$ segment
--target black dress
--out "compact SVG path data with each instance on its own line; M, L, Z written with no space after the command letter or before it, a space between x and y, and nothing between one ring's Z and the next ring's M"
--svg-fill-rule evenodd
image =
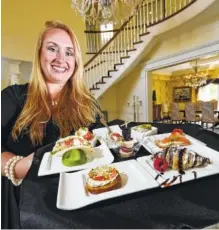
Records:
M43 140L43 145L33 146L29 137L27 134L21 135L18 141L14 141L11 134L12 129L18 117L22 110L26 100L28 87L28 83L24 85L16 85L10 86L3 90L1 94L1 103L2 108L1 117L1 152L5 152L6 151L11 152L17 155L26 156L34 152L39 148L48 144L56 141L59 137L59 131L57 127L50 121L47 125L46 130L46 134ZM1 208L2 218L2 228L20 228L19 213L19 187L13 186L11 182L5 177L1 177L2 181L2 204Z
M22 110L26 100L28 88L28 84L23 85L16 85L10 86L3 90L1 94L2 111L1 116L1 123L2 127L1 134L1 153L6 151L11 152L17 155L26 156L38 150L42 147L56 142L59 137L59 129L55 126L51 120L47 124L45 132L45 136L43 139L43 144L34 147L31 142L30 137L26 134L20 136L18 141L14 141L11 134L12 129L18 117ZM2 204L1 208L2 218L2 228L20 228L19 213L19 187L13 186L11 182L5 177L1 177L2 183ZM90 126L91 129L98 124L99 117L97 117L96 123ZM74 132L70 133L73 134Z

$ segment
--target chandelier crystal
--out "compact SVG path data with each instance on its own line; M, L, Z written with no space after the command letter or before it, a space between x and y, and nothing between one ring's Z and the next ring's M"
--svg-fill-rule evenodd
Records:
M72 0L72 8L77 12L79 12L86 22L90 25L100 24L113 23L113 24L122 23L129 19L129 17L135 14L136 12L136 7L144 0Z
M197 88L205 84L206 84L207 78L208 75L206 71L198 72L198 68L197 61L195 62L197 63L193 66L194 72L184 76L186 85L187 86L191 87L196 89Z

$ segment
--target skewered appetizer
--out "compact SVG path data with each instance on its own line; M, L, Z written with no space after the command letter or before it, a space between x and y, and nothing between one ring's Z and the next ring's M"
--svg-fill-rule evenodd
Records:
M113 141L118 142L123 140L123 136L122 136L118 133L114 132L110 134L110 137Z
M156 145L161 148L165 148L171 145L175 145L186 146L191 144L190 140L189 140L186 138L184 132L183 134L183 130L179 129L174 129L170 135L170 136L163 139L164 140L159 140L155 141Z
M124 140L119 142L120 147L119 151L120 157L125 158L126 158L130 157L134 155L134 147L136 143L136 140L133 140L131 137L131 129L127 127L125 127L124 129L123 127L122 133Z
M88 177L86 185L89 192L93 194L97 194L113 190L121 187L121 177L119 173L116 168L105 165L104 166L100 166L93 169L88 173Z
M122 134L125 141L127 141L131 140L131 129L127 127L126 127L122 129Z
M205 166L211 163L210 159L202 156L197 153L194 151L187 148L180 148L176 146L171 146L167 148L162 152L160 152L156 153L153 157L154 163L154 168L161 172L163 172L169 168L174 169L172 170L177 170L180 172L182 172L187 169L194 168L201 166Z
M61 156L66 152L71 149L75 149L77 148L81 149L86 148L91 150L92 148L91 143L84 139L84 138L77 136L67 136L69 137L62 138L58 140L52 150L51 155Z
M119 152L121 157L126 158L132 156L133 156L134 151L134 147L136 143L136 141L134 140L130 140L128 141L124 141L120 142L120 148Z

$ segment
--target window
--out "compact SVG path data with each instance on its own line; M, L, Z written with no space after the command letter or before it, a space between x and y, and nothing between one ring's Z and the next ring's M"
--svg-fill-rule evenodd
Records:
M100 30L103 31L103 33L101 33L101 40L102 44L106 44L113 36L113 32L104 32L105 31L112 31L113 29L113 23L107 23L109 24L104 24L100 25Z
M200 87L198 91L198 100L207 101L213 100L214 99L218 101L219 99L219 85L217 84L209 84L203 87ZM218 110L219 108L219 102L218 104Z

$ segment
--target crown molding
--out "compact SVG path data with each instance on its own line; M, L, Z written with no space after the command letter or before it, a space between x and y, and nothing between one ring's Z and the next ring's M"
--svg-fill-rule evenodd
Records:
M204 45L195 47L196 48L186 50L177 54L166 56L160 59L155 59L157 60L147 62L145 66L144 67L143 72L148 71L156 70L162 68L171 66L185 62L190 61L196 58L197 58L214 53L219 53L219 40L217 40L210 43L208 43Z

